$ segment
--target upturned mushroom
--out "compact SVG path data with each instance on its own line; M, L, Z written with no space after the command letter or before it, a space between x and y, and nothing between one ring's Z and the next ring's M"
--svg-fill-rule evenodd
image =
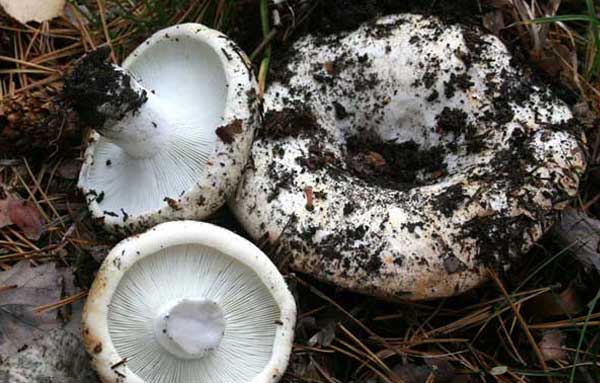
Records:
M139 235L124 240L112 249L104 261L90 290L83 313L83 336L86 349L92 357L92 363L104 382L145 383L189 382L266 383L277 382L286 369L292 345L296 312L295 301L280 273L267 256L250 242L231 232L207 223L188 221L179 221L161 224Z
M79 180L79 186L85 194L92 216L101 220L106 227L115 231L134 232L160 222L177 219L204 219L219 208L233 191L239 180L251 146L254 129L260 121L259 105L256 98L256 83L247 57L231 40L221 33L198 24L181 24L159 31L143 43L119 66L107 63L108 50L100 50L85 56L66 81L66 93L83 122L95 129L90 138Z
M384 17L362 25L358 30L325 36L305 36L294 43L264 98L265 118L252 149L252 162L230 204L242 225L255 238L271 238L290 262L290 267L343 287L389 299L423 299L455 295L486 281L488 267L509 268L550 226L557 214L577 192L579 180L585 169L584 136L566 105L514 63L500 39L469 27L444 23L436 18L405 14Z

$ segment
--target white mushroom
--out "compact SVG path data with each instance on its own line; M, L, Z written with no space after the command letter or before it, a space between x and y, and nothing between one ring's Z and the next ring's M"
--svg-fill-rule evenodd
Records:
M567 106L515 65L500 39L469 27L445 24L434 18L405 14L384 17L346 33L316 37L311 35L298 39L276 72L276 80L266 92L264 123L252 147L251 162L230 205L246 230L255 238L271 238L290 262L290 267L353 290L388 298L421 299L455 295L486 280L486 267L506 268L539 238L568 199L576 194L580 177L585 169L583 137Z
M91 136L78 184L86 196L91 213L110 229L132 232L170 219L203 219L220 207L231 193L238 182L249 152L255 127L260 121L259 105L256 100L256 83L247 58L235 44L221 33L198 24L181 24L159 31L143 43L119 67L105 62L108 51L92 53L82 60L66 83L66 92L82 119L98 131Z
M161 224L141 234L121 241L109 254L103 263L89 293L83 316L84 343L101 378L106 382L142 383L193 382L262 383L278 381L286 369L292 345L296 311L295 302L282 276L266 255L250 242L231 232L207 223L188 221L179 221Z

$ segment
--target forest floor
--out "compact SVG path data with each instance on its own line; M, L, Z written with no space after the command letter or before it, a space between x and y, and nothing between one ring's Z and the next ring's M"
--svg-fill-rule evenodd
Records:
M52 292L44 297L22 295L18 304L58 323L67 322L81 304L103 257L118 240L93 224L76 184L88 130L81 127L62 96L64 76L84 53L105 45L112 48L114 62L119 62L154 31L180 22L200 22L229 34L251 58L263 90L269 84L270 68L277 65L278 55L300 35L309 32L326 34L349 29L380 15L398 12L412 12L438 16L448 22L476 24L499 36L523 65L527 65L568 103L585 129L589 146L588 171L571 206L593 218L600 217L600 9L592 0L459 0L455 1L431 0L289 0L276 5L260 0L68 0L64 15L47 22L23 25L0 12L0 345L12 336L2 320L3 294L19 288L2 278L21 261L37 267L53 263L62 277L60 285L43 287ZM577 260L577 244L563 244L550 230L514 268L478 288L456 297L424 302L387 302L344 291L297 273L287 277L300 305L293 357L283 382L363 383L472 382L600 382L600 320L598 272ZM240 229L225 207L212 220L239 233ZM279 15L280 25L271 26L274 11ZM12 203L13 216L7 217L7 205Z

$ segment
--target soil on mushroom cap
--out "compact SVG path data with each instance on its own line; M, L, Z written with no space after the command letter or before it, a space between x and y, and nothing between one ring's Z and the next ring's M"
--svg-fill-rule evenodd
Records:
M461 206L465 202L468 197L465 193L461 185L453 185L444 190L444 192L434 198L433 206L438 210L446 217L450 217L454 214L455 210Z
M458 237L462 239L472 238L476 240L476 246L478 246L478 255L477 262L486 266L502 270L502 266L512 263L512 258L520 254L527 243L527 238L530 229L537 225L532 219L523 215L512 217L477 217L468 222L464 225L462 233Z
M440 145L429 148L422 148L412 140L400 143L379 141L375 139L354 136L347 139L347 154L346 161L349 171L355 176L375 185L398 190L407 190L425 184L428 180L437 179L445 174L446 166L444 162L444 150Z
M319 129L319 127L313 114L306 108L301 105L297 104L279 111L270 110L265 114L262 128L257 132L257 138L267 138L276 139L286 137L294 137L304 133L313 133Z

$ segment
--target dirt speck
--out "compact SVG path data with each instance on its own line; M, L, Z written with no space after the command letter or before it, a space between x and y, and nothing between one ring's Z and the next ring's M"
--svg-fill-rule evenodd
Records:
M229 144L233 143L235 136L243 131L242 125L242 121L240 119L236 119L225 126L221 126L216 129L216 134L224 143Z

